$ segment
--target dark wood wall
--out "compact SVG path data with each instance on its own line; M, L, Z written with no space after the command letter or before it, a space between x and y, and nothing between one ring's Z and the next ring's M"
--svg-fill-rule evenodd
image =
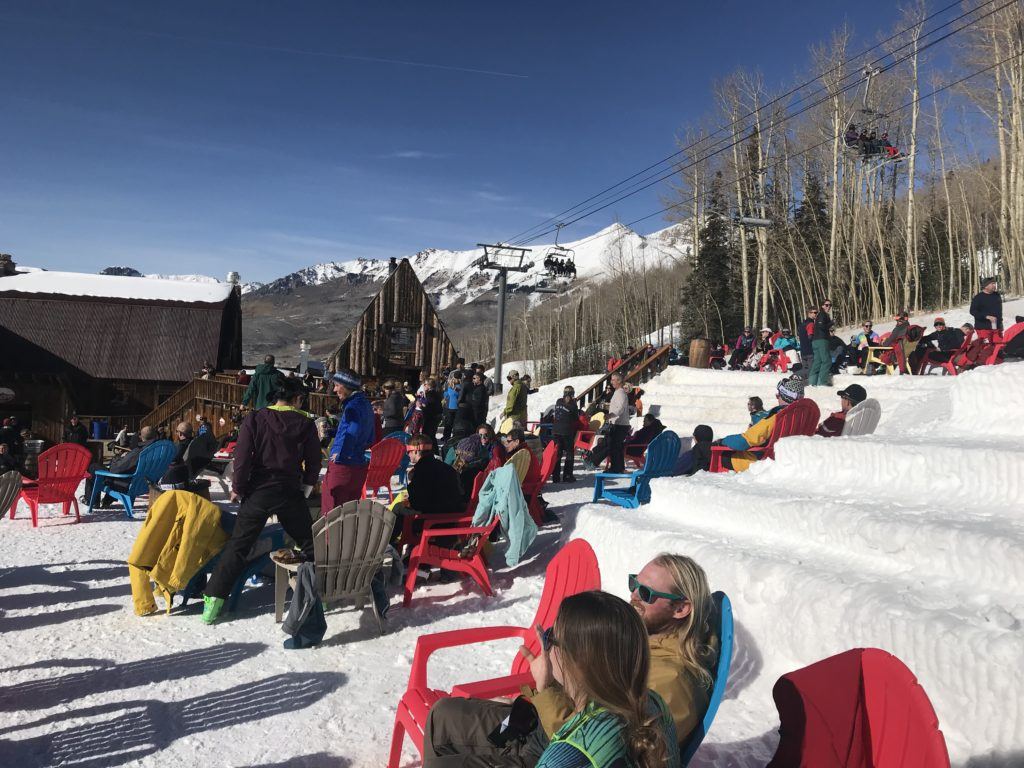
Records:
M364 312L348 336L328 359L328 368L333 371L346 366L365 377L378 379L392 376L403 377L410 371L436 373L455 364L456 352L433 305L407 259L403 259Z

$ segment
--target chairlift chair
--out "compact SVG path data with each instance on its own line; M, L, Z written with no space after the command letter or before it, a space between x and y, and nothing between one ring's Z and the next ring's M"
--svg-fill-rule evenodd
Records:
M566 225L559 222L556 226L556 233L555 244L547 249L543 262L549 275L556 278L576 279L575 255L574 250L558 244L561 229ZM561 275L558 270L565 270Z

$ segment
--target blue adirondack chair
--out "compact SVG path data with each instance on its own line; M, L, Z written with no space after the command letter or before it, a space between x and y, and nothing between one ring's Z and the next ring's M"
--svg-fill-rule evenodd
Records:
M726 690L733 652L734 630L731 602L725 593L719 591L712 594L716 609L712 624L712 629L719 639L719 657L715 672L713 686L708 707L701 722L697 725L681 752L681 766L685 767L692 758L711 727Z
M89 512L92 513L97 499L105 492L123 504L127 517L133 520L133 503L135 498L148 493L150 483L156 483L165 473L176 453L175 445L170 440L159 440L145 448L141 453L134 474L119 474L104 470L96 470L89 505ZM114 479L131 481L126 491L110 488L107 482Z
M677 434L670 430L665 430L655 437L648 446L643 468L633 473L619 473L601 472L596 474L593 501L606 500L623 507L636 508L643 504L649 503L651 498L650 483L651 478L669 476L673 470L680 450L680 440ZM629 480L628 486L606 488L605 483L610 480Z

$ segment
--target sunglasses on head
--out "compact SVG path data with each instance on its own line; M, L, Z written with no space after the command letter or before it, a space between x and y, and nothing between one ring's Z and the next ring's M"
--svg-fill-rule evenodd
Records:
M420 452L424 451L429 450L429 446L411 446L406 448L407 453Z
M554 629L552 625L542 631L541 638L542 650L547 651L553 647L557 647L559 644L554 634Z
M629 590L631 594L635 592L641 601L647 604L653 604L658 598L662 598L670 600L687 600L686 596L662 592L656 590L639 582L637 574L629 574L628 581Z

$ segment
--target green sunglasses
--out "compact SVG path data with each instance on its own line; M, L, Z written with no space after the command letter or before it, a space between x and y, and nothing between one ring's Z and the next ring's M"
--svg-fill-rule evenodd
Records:
M629 574L628 579L628 584L630 593L636 592L641 601L647 604L653 604L658 598L662 598L670 600L687 600L686 596L657 591L639 582L637 574Z

